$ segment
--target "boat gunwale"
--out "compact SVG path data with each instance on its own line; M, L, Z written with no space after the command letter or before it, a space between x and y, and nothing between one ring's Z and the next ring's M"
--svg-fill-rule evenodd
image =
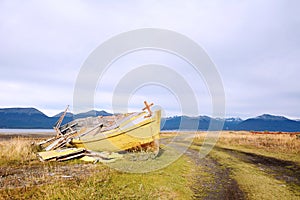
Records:
M147 125L154 122L155 121L151 121L149 122L148 122L140 126L135 127L127 131L124 131L120 132L117 134L110 136L97 139L93 140L88 140L86 141L78 139L74 140L73 138L72 143L76 145L77 144L81 144L90 143L97 142L99 141L108 139L116 137L127 133L139 128ZM153 135L152 137L156 135L158 134Z
M140 128L147 125L157 121L157 119L156 114L154 117L147 119L133 126L128 128L129 129L123 129L125 130L120 129L120 126L114 129L102 132L100 133L104 136L103 137L94 139L92 139L96 137L86 138L91 140L83 140L79 137L75 139L75 137L72 141L75 145L78 144L90 143L97 142L99 141L108 139L113 138ZM131 118L127 120L130 121L128 122L132 121ZM151 137L158 135L156 134ZM133 117L136 118L137 118L137 116ZM107 132L111 132L112 133L107 133ZM143 113L142 111L141 115ZM126 124L128 124L127 122ZM85 135L84 137L86 137Z

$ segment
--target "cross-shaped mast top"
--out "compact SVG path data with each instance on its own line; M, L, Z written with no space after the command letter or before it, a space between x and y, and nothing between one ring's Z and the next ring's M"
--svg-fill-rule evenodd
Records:
M147 110L149 114L150 115L144 117L151 117L152 116L152 112L150 108L150 107L154 105L153 103L148 104L147 101L144 101L145 106L142 110L144 111Z

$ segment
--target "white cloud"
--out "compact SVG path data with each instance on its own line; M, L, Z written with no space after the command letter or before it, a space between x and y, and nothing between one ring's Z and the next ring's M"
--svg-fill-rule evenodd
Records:
M263 1L215 1L123 1L118 3L101 1L0 1L0 89L1 95L0 106L35 106L50 114L63 109L66 104L72 104L74 84L82 64L94 48L109 38L122 32L140 28L150 27L170 29L186 35L203 46L216 64L222 77L226 93L226 103L228 115L248 117L264 112L275 113L299 118L299 110L297 106L299 99L299 83L298 85L300 42L300 19L297 9L299 5L298 1L271 0ZM96 107L109 108L109 95L118 79L131 69L141 63L154 59L160 64L165 63L169 66L173 66L190 84L198 95L198 99L200 114L210 114L210 97L203 82L199 84L198 78L186 67L181 69L178 63L184 64L177 59L163 54L157 55L142 54L138 56L128 56L108 72L118 74L107 76L99 86L101 94L96 93ZM141 91L130 101L136 105L138 100L142 99L145 92ZM173 115L176 109L170 107ZM166 105L165 98L162 103Z

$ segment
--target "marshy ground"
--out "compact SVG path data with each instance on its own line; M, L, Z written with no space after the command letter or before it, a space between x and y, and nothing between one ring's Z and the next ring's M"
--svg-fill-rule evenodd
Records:
M148 173L128 173L120 172L102 163L93 164L75 160L60 163L56 162L41 162L37 160L35 153L38 149L32 144L42 139L38 137L15 137L11 138L3 137L0 143L0 199L300 199L300 141L295 135L283 134L253 134L249 132L222 132L217 143L205 158L199 158L199 152L207 132L198 132L190 145L186 140L176 141L180 145L188 148L181 157L167 167ZM163 133L161 141L161 153L157 161L165 159L168 152L167 145L178 133Z

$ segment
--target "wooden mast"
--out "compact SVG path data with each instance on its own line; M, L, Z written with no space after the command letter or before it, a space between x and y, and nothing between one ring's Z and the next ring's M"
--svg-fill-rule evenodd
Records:
M60 130L59 128L66 114L69 107L69 105L67 105L67 107L64 112L60 117L58 121L56 122L55 127L53 127L57 134L57 136L62 135L63 135Z

